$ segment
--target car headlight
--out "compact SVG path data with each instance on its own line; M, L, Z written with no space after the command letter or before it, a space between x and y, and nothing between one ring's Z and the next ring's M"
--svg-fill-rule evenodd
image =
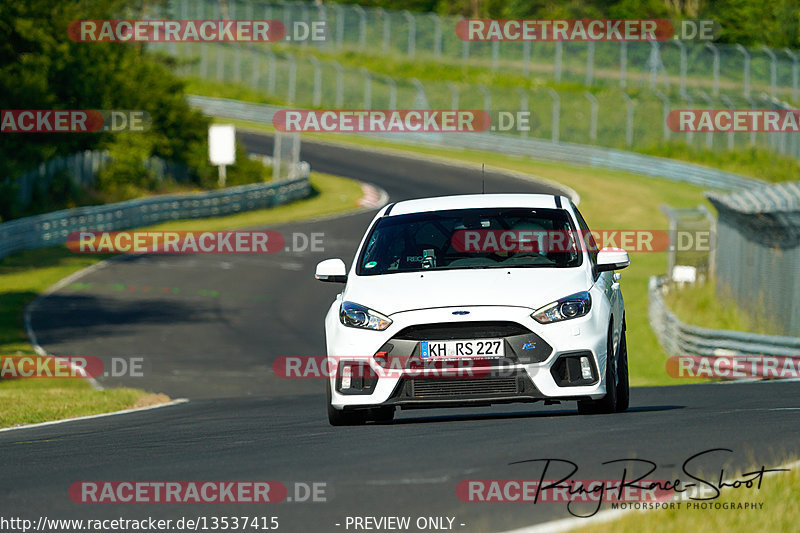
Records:
M544 324L566 320L583 316L587 314L591 308L591 299L590 295L587 291L583 291L558 300L547 305L535 311L530 316L540 323Z
M341 304L339 317L342 324L349 327L383 331L391 325L392 320L378 312L361 305L351 302L344 302Z

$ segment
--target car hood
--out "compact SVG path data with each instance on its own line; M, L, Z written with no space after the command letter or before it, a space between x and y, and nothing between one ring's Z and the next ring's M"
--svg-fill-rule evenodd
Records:
M536 268L449 270L445 271L386 274L371 276L359 276L351 275L343 296L344 300L364 305L386 315L407 311L441 307L492 306L518 306L535 310L558 299L589 288L592 282L584 268Z

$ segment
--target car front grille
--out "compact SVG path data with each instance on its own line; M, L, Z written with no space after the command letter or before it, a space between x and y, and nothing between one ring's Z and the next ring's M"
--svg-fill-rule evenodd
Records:
M448 323L439 323L411 326L404 329L395 335L395 339L422 341L436 341L466 339L495 338L501 338L519 335L525 335L531 333L528 329L517 323L504 321L479 321L474 322Z
M520 392L518 378L512 377L458 379L454 378L410 379L412 397L416 398L439 397L461 397L473 395L486 396L484 395L516 394Z

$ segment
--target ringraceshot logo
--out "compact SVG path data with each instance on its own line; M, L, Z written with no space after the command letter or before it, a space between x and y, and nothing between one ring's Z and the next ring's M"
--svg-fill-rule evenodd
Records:
M66 242L68 249L75 253L150 253L173 254L222 253L243 254L289 252L323 252L323 233L293 233L286 236L276 231L85 231L77 231L69 234Z
M78 481L69 486L69 497L74 503L89 504L121 503L154 504L178 504L195 503L218 504L234 504L251 503L262 504L283 502L286 498L287 490L285 484L275 481Z
M273 116L273 125L280 132L344 132L353 133L372 132L405 133L433 132L437 133L450 132L479 132L488 130L491 125L491 117L486 111L474 110L335 110L320 111L298 110L280 110Z
M0 132L7 133L80 133L132 131L137 132L147 131L151 125L151 118L148 112L140 110L1 110L0 115Z
M764 132L795 133L800 132L800 110L795 109L787 110L737 110L724 109L720 110L675 110L670 112L667 117L667 125L672 131L679 132Z
M463 19L456 24L456 34L463 41L563 41L570 42L603 41L623 42L681 40L712 41L721 34L720 24L712 20L691 20L672 21L663 19L477 19Z
M68 35L71 40L78 42L249 42L255 43L276 42L282 40L286 34L286 28L280 21L272 20L76 20L68 26ZM316 29L315 36L321 31Z
M770 378L779 379L800 379L800 357L755 355L727 356L671 356L667 361L666 368L668 375L674 378L711 378L734 379Z

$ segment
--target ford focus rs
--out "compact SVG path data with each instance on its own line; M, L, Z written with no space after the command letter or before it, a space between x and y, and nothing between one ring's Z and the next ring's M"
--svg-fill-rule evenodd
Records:
M349 271L341 259L329 259L317 264L316 279L345 285L330 307L325 320L328 367L332 369L327 384L328 415L331 425L391 421L397 408L480 406L502 403L576 401L581 414L608 413L627 409L629 401L628 372L624 305L617 270L629 265L628 253L619 249L598 250L583 216L567 197L548 195L496 194L454 196L403 201L381 208L367 229Z

